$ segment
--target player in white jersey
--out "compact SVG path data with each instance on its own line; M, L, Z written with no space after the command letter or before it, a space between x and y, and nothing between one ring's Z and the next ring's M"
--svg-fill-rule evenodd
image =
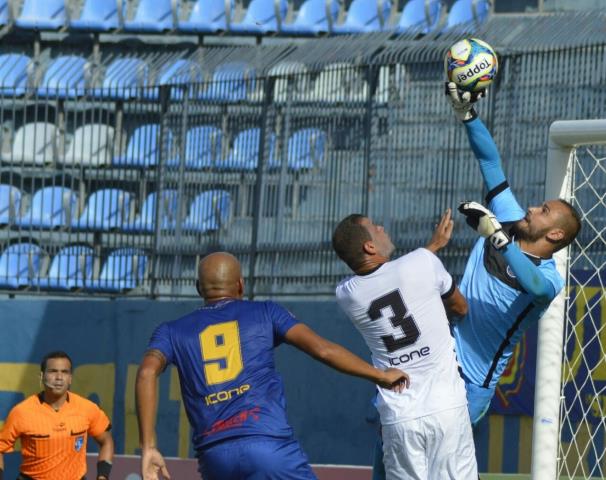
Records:
M356 214L346 217L335 229L332 241L336 253L356 274L342 281L336 288L337 301L362 335L372 353L374 365L380 368L393 367L405 369L411 377L410 386L404 393L395 395L379 390L377 397L377 408L381 417L385 467L388 480L412 479L417 480L468 480L477 478L477 468L471 426L467 409L464 383L459 373L446 312L462 316L467 310L466 302L451 277L435 254L434 241L447 241L452 231L452 222L448 210L437 228L429 248L421 248L390 262L395 247L381 225L376 225L367 217Z

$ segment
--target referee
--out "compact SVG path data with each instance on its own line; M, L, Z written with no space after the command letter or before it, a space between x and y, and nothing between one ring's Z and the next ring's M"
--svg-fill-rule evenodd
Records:
M38 394L33 395L16 405L10 412L0 433L0 480L3 480L4 461L2 454L13 451L15 442L20 438L22 450L22 462L17 480L84 480L86 472L86 448L88 435L93 437L100 447L98 458L96 480L109 480L114 450L114 443L110 432L111 424L105 413L94 403L85 398L68 391L72 381L72 361L65 352L57 351L47 354L42 360L40 377L44 390Z

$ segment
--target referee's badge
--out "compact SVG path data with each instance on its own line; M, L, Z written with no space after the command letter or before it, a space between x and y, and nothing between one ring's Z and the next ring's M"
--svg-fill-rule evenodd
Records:
M84 436L80 436L76 437L74 445L75 451L78 452L80 451L84 443Z

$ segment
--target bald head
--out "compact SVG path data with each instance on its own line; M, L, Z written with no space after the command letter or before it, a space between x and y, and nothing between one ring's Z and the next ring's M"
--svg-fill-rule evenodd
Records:
M199 290L200 294L205 300L210 301L226 298L241 298L243 294L243 282L240 263L237 258L226 252L217 252L205 256L199 263L198 272Z

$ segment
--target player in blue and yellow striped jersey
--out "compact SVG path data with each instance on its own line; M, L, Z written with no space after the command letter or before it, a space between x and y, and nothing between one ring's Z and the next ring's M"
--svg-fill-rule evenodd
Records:
M312 479L316 478L287 421L282 380L275 369L273 351L280 343L287 342L341 372L365 378L383 387L401 391L408 383L408 375L397 369L379 370L343 348L319 336L306 326L298 322L290 312L271 301L259 302L242 300L244 288L239 261L230 254L219 252L207 256L200 262L198 286L206 305L179 319L160 325L153 334L138 373L136 383L137 407L142 455L143 480L156 480L160 472L169 479L162 456L155 446L155 419L157 403L157 378L169 363L178 368L183 401L193 432L193 443L199 462L200 472L205 480L268 479Z

